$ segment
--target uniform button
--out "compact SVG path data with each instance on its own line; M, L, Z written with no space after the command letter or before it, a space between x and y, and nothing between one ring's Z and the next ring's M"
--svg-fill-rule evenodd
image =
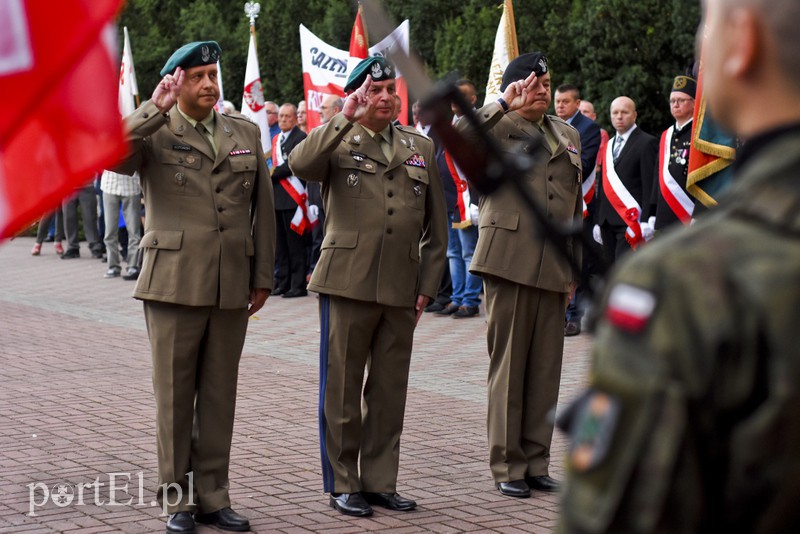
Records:
M549 194L549 198L551 201L554 197L554 195L553 194Z
M391 198L394 196L392 191L389 191L387 194L388 197Z
M390 180L393 180L393 175L389 175L386 177Z
M336 243L335 239L331 239L329 243L331 245L335 245Z
M149 118L149 114L145 112L142 116L143 116L144 119Z
M387 215L392 215L394 212L393 208L389 208L387 213L389 214Z
M338 126L336 126L334 127L336 131L339 131L340 127Z
M553 181L553 176L549 176L548 179L548 181Z
M496 222L493 218L490 222L491 225L495 225L496 223Z
M388 228L387 230L387 234L392 234L392 228Z
M487 118L491 115L489 113L485 113L484 116L486 118Z
M220 193L222 190L223 189L219 186L217 186L215 190L216 193Z
M219 229L220 232L222 232L226 229L222 226L220 226Z
M213 169L213 174L217 175L218 173L219 175L220 171L219 169L215 169L214 171Z
M153 247L158 245L158 241L159 240L155 239L152 242Z
M219 213L222 213L223 212L225 208L221 207L218 207L217 209Z

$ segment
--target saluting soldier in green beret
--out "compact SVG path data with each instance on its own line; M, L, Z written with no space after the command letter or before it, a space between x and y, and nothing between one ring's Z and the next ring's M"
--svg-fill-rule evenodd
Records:
M699 34L707 112L745 142L736 159L733 184L719 205L687 228L664 235L617 266L603 298L589 389L564 421L572 440L567 459L568 479L562 503L562 532L800 533L800 346L796 337L800 326L800 34L800 3L795 0L706 0Z
M396 494L400 444L414 328L429 299L435 295L444 268L447 234L446 210L432 142L413 128L392 125L395 88L395 67L382 57L371 57L360 62L349 78L344 91L349 92L343 111L315 130L288 155L291 169L302 179L321 182L326 219L321 254L308 288L319 293L321 329L320 436L324 489L331 494L330 505L344 514L358 516L372 515L370 503L396 510L412 510L417 503ZM361 408L365 368L369 370L363 389L364 413Z
M168 514L167 532L194 532L195 520L235 531L249 531L249 521L230 509L228 473L239 363L249 317L263 306L273 286L275 231L272 184L264 161L258 127L247 120L219 114L213 108L219 97L216 65L221 50L215 41L188 43L173 54L160 73L163 77L150 99L126 120L132 152L118 169L126 174L140 173L147 215L141 246L146 255L133 297L142 299L152 351L154 393L156 398L159 477L158 499Z

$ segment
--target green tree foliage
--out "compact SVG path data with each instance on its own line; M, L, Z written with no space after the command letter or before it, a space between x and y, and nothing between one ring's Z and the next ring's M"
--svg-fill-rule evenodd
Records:
M656 134L670 122L667 100L672 78L694 63L694 36L699 20L699 3L695 0L515 0L514 7L520 52L545 50L550 60L554 86L569 82L582 88L583 97L594 101L601 124L609 126L608 108L614 97L625 94L638 103L640 126ZM223 48L223 85L226 97L240 107L249 38L249 22L243 11L244 2L213 0L128 0L118 23L129 28L142 99L147 98L159 79L158 73L171 52L189 40L216 39ZM501 16L500 0L384 0L384 5L396 22L409 18L412 45L426 63L427 72L438 79L455 70L474 81L481 92L485 86L496 28ZM302 2L280 0L261 0L261 12L256 22L259 62L267 100L298 102L302 97L302 75L298 28L301 23L329 44L346 50L357 7L356 0L309 0ZM370 44L385 36L369 34Z

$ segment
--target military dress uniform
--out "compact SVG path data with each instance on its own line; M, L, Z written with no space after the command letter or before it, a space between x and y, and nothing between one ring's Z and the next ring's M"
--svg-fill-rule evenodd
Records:
M794 335L800 327L800 142L800 125L750 140L738 156L734 186L720 205L683 232L667 234L621 264L604 297L593 357L590 389L559 424L572 433L567 460L568 482L563 498L562 532L800 532L800 454L800 350Z
M444 267L447 238L446 210L432 142L411 127L391 126L376 135L357 123L351 124L341 113L313 131L289 156L290 169L301 179L321 182L326 219L321 254L308 288L320 294L321 343L320 352L320 440L324 489L331 493L395 493L415 317L416 295L435 296ZM361 408L365 366L370 370L363 389L364 413Z
M140 245L144 252L144 263L133 296L143 300L153 359L153 378L157 409L157 431L159 470L159 501L168 500L167 513L198 510L207 514L230 505L228 475L239 360L247 328L250 288L273 289L275 230L272 187L261 146L257 126L249 121L213 112L208 122L213 129L213 144L177 106L163 115L152 101L148 101L125 120L133 152L117 169L127 175L139 171L146 209L145 232ZM189 472L192 476L194 495L189 491ZM176 486L181 486L181 499L176 498Z
M580 276L542 230L534 215L515 187L507 182L494 192L480 197L479 238L469 271L484 278L488 324L487 338L490 361L488 381L488 432L490 468L496 483L507 482L548 475L548 471L553 425L548 414L557 405L564 337L564 318L571 284L577 282ZM535 145L534 165L522 180L522 186L526 188L552 221L564 223L581 219L582 209L580 139L577 131L558 117L545 115L541 125L528 121L515 112L504 113L500 105L491 103L477 111L481 123L500 144L503 151L513 154L527 153ZM566 244L574 265L581 265L581 249L579 240L569 237ZM469 134L468 121L460 121L458 128Z

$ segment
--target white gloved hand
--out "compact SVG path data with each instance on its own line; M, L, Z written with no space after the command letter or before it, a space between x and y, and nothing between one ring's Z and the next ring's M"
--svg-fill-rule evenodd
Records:
M308 213L310 217L314 218L318 218L319 214L319 210L318 206L314 204L310 204L308 207Z
M640 222L640 226L643 238L647 241L649 241L653 238L654 234L654 230L652 226L647 222Z
M601 232L599 225L595 224L592 230L592 234L593 238L597 243L602 245L603 243Z
M478 225L479 215L479 209L477 205L475 204L470 204L469 209L470 213L470 217L472 224L477 226Z
M647 221L650 226L654 231L655 229L656 217L654 216L650 216Z

